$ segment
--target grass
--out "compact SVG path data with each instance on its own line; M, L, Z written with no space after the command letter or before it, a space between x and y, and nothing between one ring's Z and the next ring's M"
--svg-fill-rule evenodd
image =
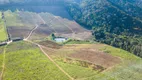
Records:
M42 21L41 20L38 16L38 14L36 13L25 11L26 12L21 11L16 14L20 15L20 19L21 21L25 26L26 27L33 29L35 26L35 24L41 24Z
M75 65L61 62L59 61L56 62L68 73L73 77L75 78L73 79L81 79L93 76L93 75L97 75L98 72L91 69L80 66Z
M2 70L3 58L3 54L0 54L0 74Z
M4 47L0 47L0 75L2 71L3 59L3 53Z
M68 73L73 77L78 80L141 80L142 72L142 59L124 50L112 47L107 45L101 44L97 43L99 44L76 44L72 43L74 44L68 44L66 45L62 48L54 52L51 52L50 54L50 50L47 50L47 51L50 55L58 64L59 65ZM71 54L75 52L74 50L80 50L81 48L98 49L112 55L113 56L119 57L121 59L121 63L114 66L100 73L96 71L92 70L91 69L76 65L77 64L64 63L64 58L69 54ZM66 47L69 46L71 47Z
M65 45L63 48L55 50L47 50L45 49L46 52L55 60L57 64L61 67L70 75L75 79L81 79L81 80L85 78L86 80L87 77L91 77L91 76L99 74L97 73L99 72L91 69L92 68L87 68L80 66L76 64L74 64L64 63L64 58L66 58L68 54L76 53L75 52L75 50L80 50L82 48L86 48L86 45L89 45L87 44L85 45L79 45L76 47L72 47L74 49L70 49L72 48L67 46L72 46L70 45Z
M17 12L13 12L9 10L4 12L6 21L7 28L8 27L10 26L11 27L19 27L24 26L21 20L20 19L19 14L18 16Z
M121 49L115 48L107 45L97 44L74 44L70 44L68 45L63 46L63 48L55 50L56 51L51 51L52 53L51 52L50 54L50 50L45 51L54 59L57 64L61 67L70 75L76 80L141 80L142 73L141 75L142 69L142 59L128 52ZM17 42L9 45L6 50L6 60L4 73L3 80L69 80L69 78L60 71L44 54L40 51L38 47L32 44L24 42ZM92 68L87 68L74 64L64 63L61 59L65 58L67 54L71 54L75 52L74 50L81 50L82 48L99 49L102 51L107 52L107 53L120 58L121 59L121 63L115 66L100 73L100 72L90 69ZM0 54L0 65L2 65L3 55L3 54ZM0 51L1 53L3 52L3 48L1 46ZM0 72L2 68L3 67L0 67Z
M121 59L126 60L131 60L129 61L140 59L140 58L127 51L117 48L111 47L112 46L107 46L101 49L104 51L105 53L105 51L114 56L120 57Z
M7 35L6 31L3 20L2 21L2 16L0 11L0 41L3 41L7 39Z
M18 47L13 47L17 44L20 48L20 45L24 45L19 49L14 49L14 51L10 51L9 53L9 50L6 54L5 68L4 73L3 80L69 80L67 76L63 73L48 59L39 49L34 47L35 48L29 47L30 43L21 42L17 42L19 43L15 43L9 44L11 45L7 47L7 51L10 48L18 48ZM27 47L28 47L28 49L24 48Z
M89 78L85 79L88 80L95 80L93 79L98 80L141 80L142 72L142 66L141 68L142 64L142 59L126 51L116 48L106 45L107 46L103 46L105 47L100 50L102 50L109 53L110 54L114 56L116 56L122 59L122 63L118 65L113 68L106 71L95 76L93 76Z
M40 79L49 80L68 80L68 77L61 72L52 62L47 59L47 57L42 54L39 49L32 49L28 50L25 50L27 51L23 50L14 52L7 53L6 56L6 68L4 73L5 77L4 75L4 80L12 79L13 80L32 80L30 79L35 80L42 80Z

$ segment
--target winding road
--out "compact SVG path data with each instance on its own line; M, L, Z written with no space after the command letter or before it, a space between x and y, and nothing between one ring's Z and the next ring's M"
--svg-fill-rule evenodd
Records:
M30 31L29 35L24 39L23 40L30 43L37 45L44 54L56 67L67 76L69 76L67 77L71 80L75 80L73 79L75 78L71 77L71 75L70 75L64 70L51 58L43 49L43 48L47 48L46 47L34 42L30 41L29 39L33 33L39 26L37 23L34 28ZM6 54L5 56L6 52L6 48L11 42L12 44L12 40L10 40L6 42L7 44L4 48L3 54L3 58L2 71L0 75L0 80L3 80L3 76L5 68L5 60ZM45 25L47 23L42 19L40 15L39 16L41 20L42 20ZM51 21L52 23L52 20Z
M46 47L39 44L31 41L29 40L28 40L31 36L34 31L38 28L38 25L36 25L36 27L30 32L29 36L25 39L24 40L24 41L29 42L33 44L37 45L44 54L55 66L67 76L68 76L70 80L74 80L74 78L72 77L65 71L51 58L43 49L43 48L47 48Z
M36 27L29 33L28 37L23 40L27 40L31 37L32 33L39 27L36 23Z

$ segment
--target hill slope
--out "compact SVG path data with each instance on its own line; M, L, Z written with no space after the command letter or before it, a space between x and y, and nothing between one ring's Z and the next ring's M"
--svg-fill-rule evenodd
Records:
M93 28L93 34L95 38L95 40L101 42L109 44L129 51L132 52L137 55L142 57L141 43L142 25L142 18L141 12L142 14L142 9L139 5L141 5L141 1L121 0L82 0L82 2L78 4L79 3L69 3L66 5L67 9L70 14L77 22L86 26L91 29ZM140 2L138 6L138 3L139 2Z

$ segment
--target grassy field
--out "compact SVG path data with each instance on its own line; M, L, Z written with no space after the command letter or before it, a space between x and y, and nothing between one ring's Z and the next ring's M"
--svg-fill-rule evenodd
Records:
M66 63L59 61L56 62L68 73L75 79L79 79L82 80L85 78L93 76L98 74L98 71L95 71L90 68L91 69L80 66Z
M16 13L18 12L13 12L9 10L4 12L5 16L6 22L7 27L11 26L9 27L13 26L17 26L19 27L23 26L23 24L19 17L20 16Z
M4 47L0 47L0 75L2 71L3 60L3 57Z
M32 47L30 46L34 46L32 44L23 42L19 42L17 43L13 43L8 46L6 50L9 50L6 53L5 68L3 76L3 80L68 80L68 77L63 73L48 59L36 46ZM14 48L14 51L11 51L11 48ZM28 49L26 48L27 46L28 48ZM0 59L2 59L1 56Z
M116 48L107 45L101 44L67 44L58 48L51 48L57 46L57 44L51 42L48 44L49 42L46 43L46 40L42 45L46 46L47 48L44 49L63 70L64 70L76 80L141 80L142 72L142 59L137 57L134 55L126 51ZM30 43L24 42L15 42L7 46L6 50L5 65L3 77L3 80L69 80L69 78L56 67L39 49L36 45ZM102 72L98 72L97 70L92 70L92 68L88 68L80 66L76 64L72 64L64 62L64 58L66 58L69 54L73 54L77 51L88 49L90 49L99 50L107 53L113 56L119 57L121 59L121 63L118 64ZM5 47L0 47L0 66L3 64L3 48ZM2 68L3 67L0 67L0 72L1 72ZM48 46L49 46L51 47L48 48Z
M4 21L3 23L1 12L0 13L0 41L3 41L7 39L7 35L6 30L4 26Z
M45 49L45 50L58 64L59 65L67 72L73 77L78 80L141 80L142 72L142 59L128 52L121 49L115 48L107 45L101 44L74 44L74 41L73 44L67 44L61 48L59 49ZM81 50L83 49L83 50L87 49L91 49L102 51L111 55L117 57L121 59L121 63L120 63L109 68L102 72L100 72L90 69L92 68L87 68L80 66L77 64L73 64L64 62L64 60L67 56ZM79 52L78 54L80 54Z
M110 46L106 46L103 48L100 49L102 50L109 53L110 54L114 56L120 57L122 59L122 63L118 65L113 68L103 72L104 73L99 74L95 76L93 76L89 78L85 79L88 80L95 80L93 79L98 80L141 80L142 72L142 66L141 68L142 64L142 59L137 57L134 55L126 51L116 48Z

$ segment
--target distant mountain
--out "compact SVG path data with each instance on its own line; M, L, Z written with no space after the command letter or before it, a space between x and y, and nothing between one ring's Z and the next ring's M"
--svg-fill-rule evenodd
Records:
M93 29L93 33L95 40L101 42L112 45L113 46L121 48L131 52L142 57L142 37L141 39L142 35L142 10L141 6L142 4L142 0L82 0L81 3L70 3L66 4L67 10L74 19L79 23L86 26L88 28Z

